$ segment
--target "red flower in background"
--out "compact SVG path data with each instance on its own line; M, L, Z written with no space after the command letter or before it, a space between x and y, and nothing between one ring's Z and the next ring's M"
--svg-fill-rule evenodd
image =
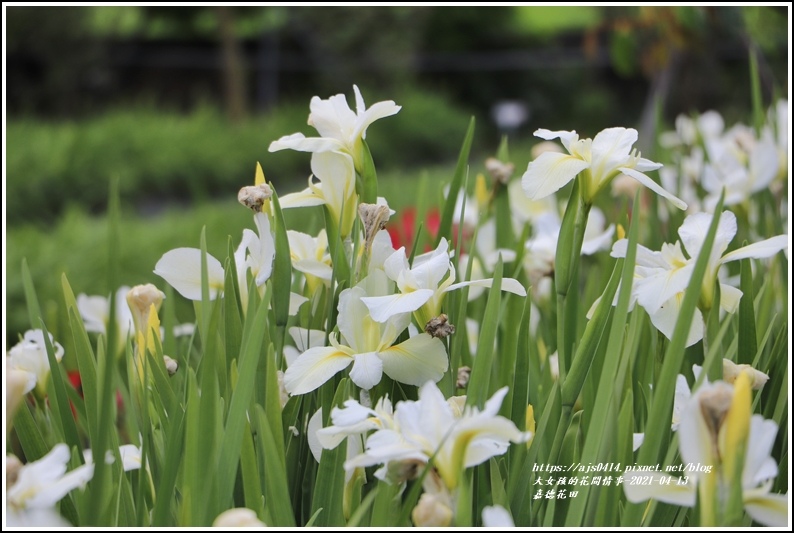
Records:
M406 250L406 255L410 256L414 245L413 240L416 234L416 207L408 207L403 210L398 220L393 223L388 224L386 228L391 238L393 248L398 249L404 246ZM430 236L430 240L434 242L437 237L440 227L441 217L437 208L433 208L426 215L423 226L423 233L425 232ZM456 249L459 233L460 233L458 224L454 224L452 230L452 247ZM464 240L462 251L465 251L466 243L471 236L471 232L464 226L462 233ZM433 248L431 244L426 244L423 252L430 252Z
M67 373L68 378L71 384L77 391L80 397L83 398L83 394L81 376L78 370L72 370ZM124 406L122 397L120 392L116 390L116 402L118 411L121 412ZM76 412L74 407L70 401L70 407L74 416L76 417Z

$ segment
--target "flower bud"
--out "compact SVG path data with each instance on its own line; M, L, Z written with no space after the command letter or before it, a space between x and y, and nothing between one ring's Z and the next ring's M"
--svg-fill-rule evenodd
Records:
M723 359L723 378L726 383L734 383L738 377L740 373L745 372L749 374L751 386L753 390L760 390L769 379L768 375L755 369L751 366L746 364L740 364L738 365L727 359Z
M412 518L415 526L422 527L448 527L452 522L453 512L445 500L443 496L436 494L423 493L412 513Z
M172 376L176 373L178 369L178 365L177 361L170 357L164 354L163 358L165 367L169 375Z
M129 307L132 313L136 331L146 333L145 329L149 321L149 315L152 304L157 312L159 310L163 300L165 298L165 294L152 284L146 284L144 285L138 285L129 290L126 297Z
M224 511L216 518L212 525L214 527L266 527L266 524L259 520L256 514L253 510L246 508L235 508Z

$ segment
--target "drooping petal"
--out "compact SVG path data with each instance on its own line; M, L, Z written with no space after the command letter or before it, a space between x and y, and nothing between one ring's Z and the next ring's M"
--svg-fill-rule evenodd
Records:
M751 489L764 482L775 477L778 473L777 464L771 454L779 426L772 420L766 420L760 415L752 415L742 478L742 484L745 489Z
M683 294L679 293L678 295L674 296L666 302L655 312L649 314L651 321L655 327L665 335L668 339L672 339L673 334L680 311ZM703 338L703 320L701 311L696 308L686 341L686 347L693 345Z
M379 354L383 362L383 371L391 378L402 383L419 386L429 381L438 382L448 368L449 363L444 345L441 341L425 333L412 337L398 345L382 350Z
M541 128L536 130L534 133L535 136L543 139L549 141L559 138L564 146L568 149L570 145L578 140L578 134L574 131L553 131Z
M666 503L688 507L694 507L696 499L696 485L694 478L690 477L684 483L683 478L679 478L656 471L631 471L623 473L624 483L624 492L628 500L633 503L640 503L650 499L654 499ZM650 478L651 484L643 483ZM639 478L637 483L634 478Z
M522 297L526 296L526 289L516 279L510 278L504 278L502 281L501 290L515 294ZM493 285L493 278L488 279L483 279L460 282L451 285L446 288L444 292L448 292L462 287L469 286L489 288Z
M736 312L742 296L742 291L736 288L726 284L720 284L720 289L721 293L720 300L720 307L727 312L732 313Z
M353 382L362 389L369 390L381 381L383 370L383 362L379 357L377 352L368 352L370 353L355 354L353 366L350 372L350 377Z
M682 210L687 210L687 204L683 201L671 193L667 191L645 174L634 169L625 167L622 167L617 170L631 177L655 193L670 201L674 206Z
M721 262L724 263L747 258L754 258L759 259L771 257L779 252L788 248L788 235L779 235L768 239L742 247L727 254L722 258Z
M318 432L322 430L323 418L323 411L321 406L310 418L308 422L306 431L308 444L313 457L318 464L321 459L321 454L324 447L322 444ZM345 435L340 435L339 441L332 446L325 447L329 449L335 448L345 437Z
M771 494L759 491L750 493L746 492L743 495L744 507L747 513L757 522L766 526L775 527L785 527L789 525L788 518L789 499L788 494Z
M532 199L540 199L550 195L557 191L575 178L577 174L589 166L588 162L570 155L550 152L545 152L529 164L528 168L522 177L522 184L525 194Z
M268 150L272 152L288 149L305 152L321 152L339 150L344 148L344 145L337 139L321 137L306 138L302 133L296 133L291 135L285 136L271 143Z
M304 394L312 391L321 386L332 377L353 362L353 357L349 354L334 347L318 347L309 349L298 357L286 371L284 377L284 384L286 389L291 395Z
M177 248L164 254L155 266L154 273L161 277L173 287L184 297L191 300L201 300L201 250L193 248ZM210 299L215 299L224 288L224 271L220 261L207 253L207 265L209 292Z
M385 322L390 318L401 313L409 313L415 311L421 307L434 295L434 291L429 289L421 289L415 291L402 294L397 294L389 296L373 297L362 297L361 301L366 305L373 320L381 323Z
M325 346L325 331L308 329L297 327L289 327L288 332L296 344L297 347L302 353L310 348Z
M307 188L302 191L295 193L288 194L280 198L280 204L283 209L302 207L310 207L324 205L325 203L324 197L320 195L312 188Z
M365 138L367 128L374 122L382 118L394 115L401 110L401 106L396 105L394 101L382 101L374 104L362 114L360 109L358 115L356 127L353 133L353 138L358 137Z

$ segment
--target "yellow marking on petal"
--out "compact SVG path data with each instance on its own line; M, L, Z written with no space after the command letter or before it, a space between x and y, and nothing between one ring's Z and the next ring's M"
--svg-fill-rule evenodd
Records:
M625 238L626 234L625 230L622 224L618 224L617 227L616 232L618 240L621 240Z
M722 438L723 463L728 481L733 480L741 484L741 476L752 414L751 397L752 378L749 372L744 371L739 374L735 381L733 399L725 420Z
M529 439L526 444L528 449L534 438L536 426L534 414L534 409L532 404L528 404L526 409L525 418L525 425L526 431L532 433L532 435Z
M255 176L255 185L259 185L265 183L265 176L262 168L260 163L258 161L256 165Z
M152 354L156 354L156 343L154 342L155 336L160 340L160 322L157 310L154 304L151 304L148 319L146 341L146 347Z
M488 192L486 181L484 175L480 173L476 176L475 189L475 198L477 202L478 208L482 208L487 205L489 197Z

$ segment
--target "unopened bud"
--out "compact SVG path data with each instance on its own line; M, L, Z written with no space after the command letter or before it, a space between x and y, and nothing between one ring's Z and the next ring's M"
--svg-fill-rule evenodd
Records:
M701 393L699 401L701 413L712 438L712 442L716 446L720 429L731 406L733 399L733 387L723 382L717 382L710 388Z
M428 321L425 327L425 332L436 338L444 338L454 333L455 331L455 326L448 322L448 318L447 315L442 313L441 315Z
M151 306L154 305L155 310L159 310L163 300L165 298L165 294L152 284L147 284L143 285L138 285L129 290L126 297L128 305L132 313L136 331L146 333L145 329L148 323Z
M277 377L277 381L279 389L279 395L281 408L283 409L289 400L289 394L286 389L284 382L284 372L280 370L276 372Z
M738 365L727 359L723 359L723 378L725 382L733 384L741 372L747 372L749 375L752 389L757 390L761 389L769 379L769 375L757 370L751 366L746 364L740 364Z
M462 366L458 368L456 384L456 388L465 388L469 381L471 373L471 368L468 366Z
M172 376L176 373L178 369L178 365L177 361L167 355L163 356L165 367L169 375Z
M423 493L412 513L412 518L415 526L422 527L447 527L452 523L453 511L442 496L435 494Z
M266 524L259 520L256 514L253 510L246 508L234 508L225 511L216 517L212 525L214 527L266 527Z

